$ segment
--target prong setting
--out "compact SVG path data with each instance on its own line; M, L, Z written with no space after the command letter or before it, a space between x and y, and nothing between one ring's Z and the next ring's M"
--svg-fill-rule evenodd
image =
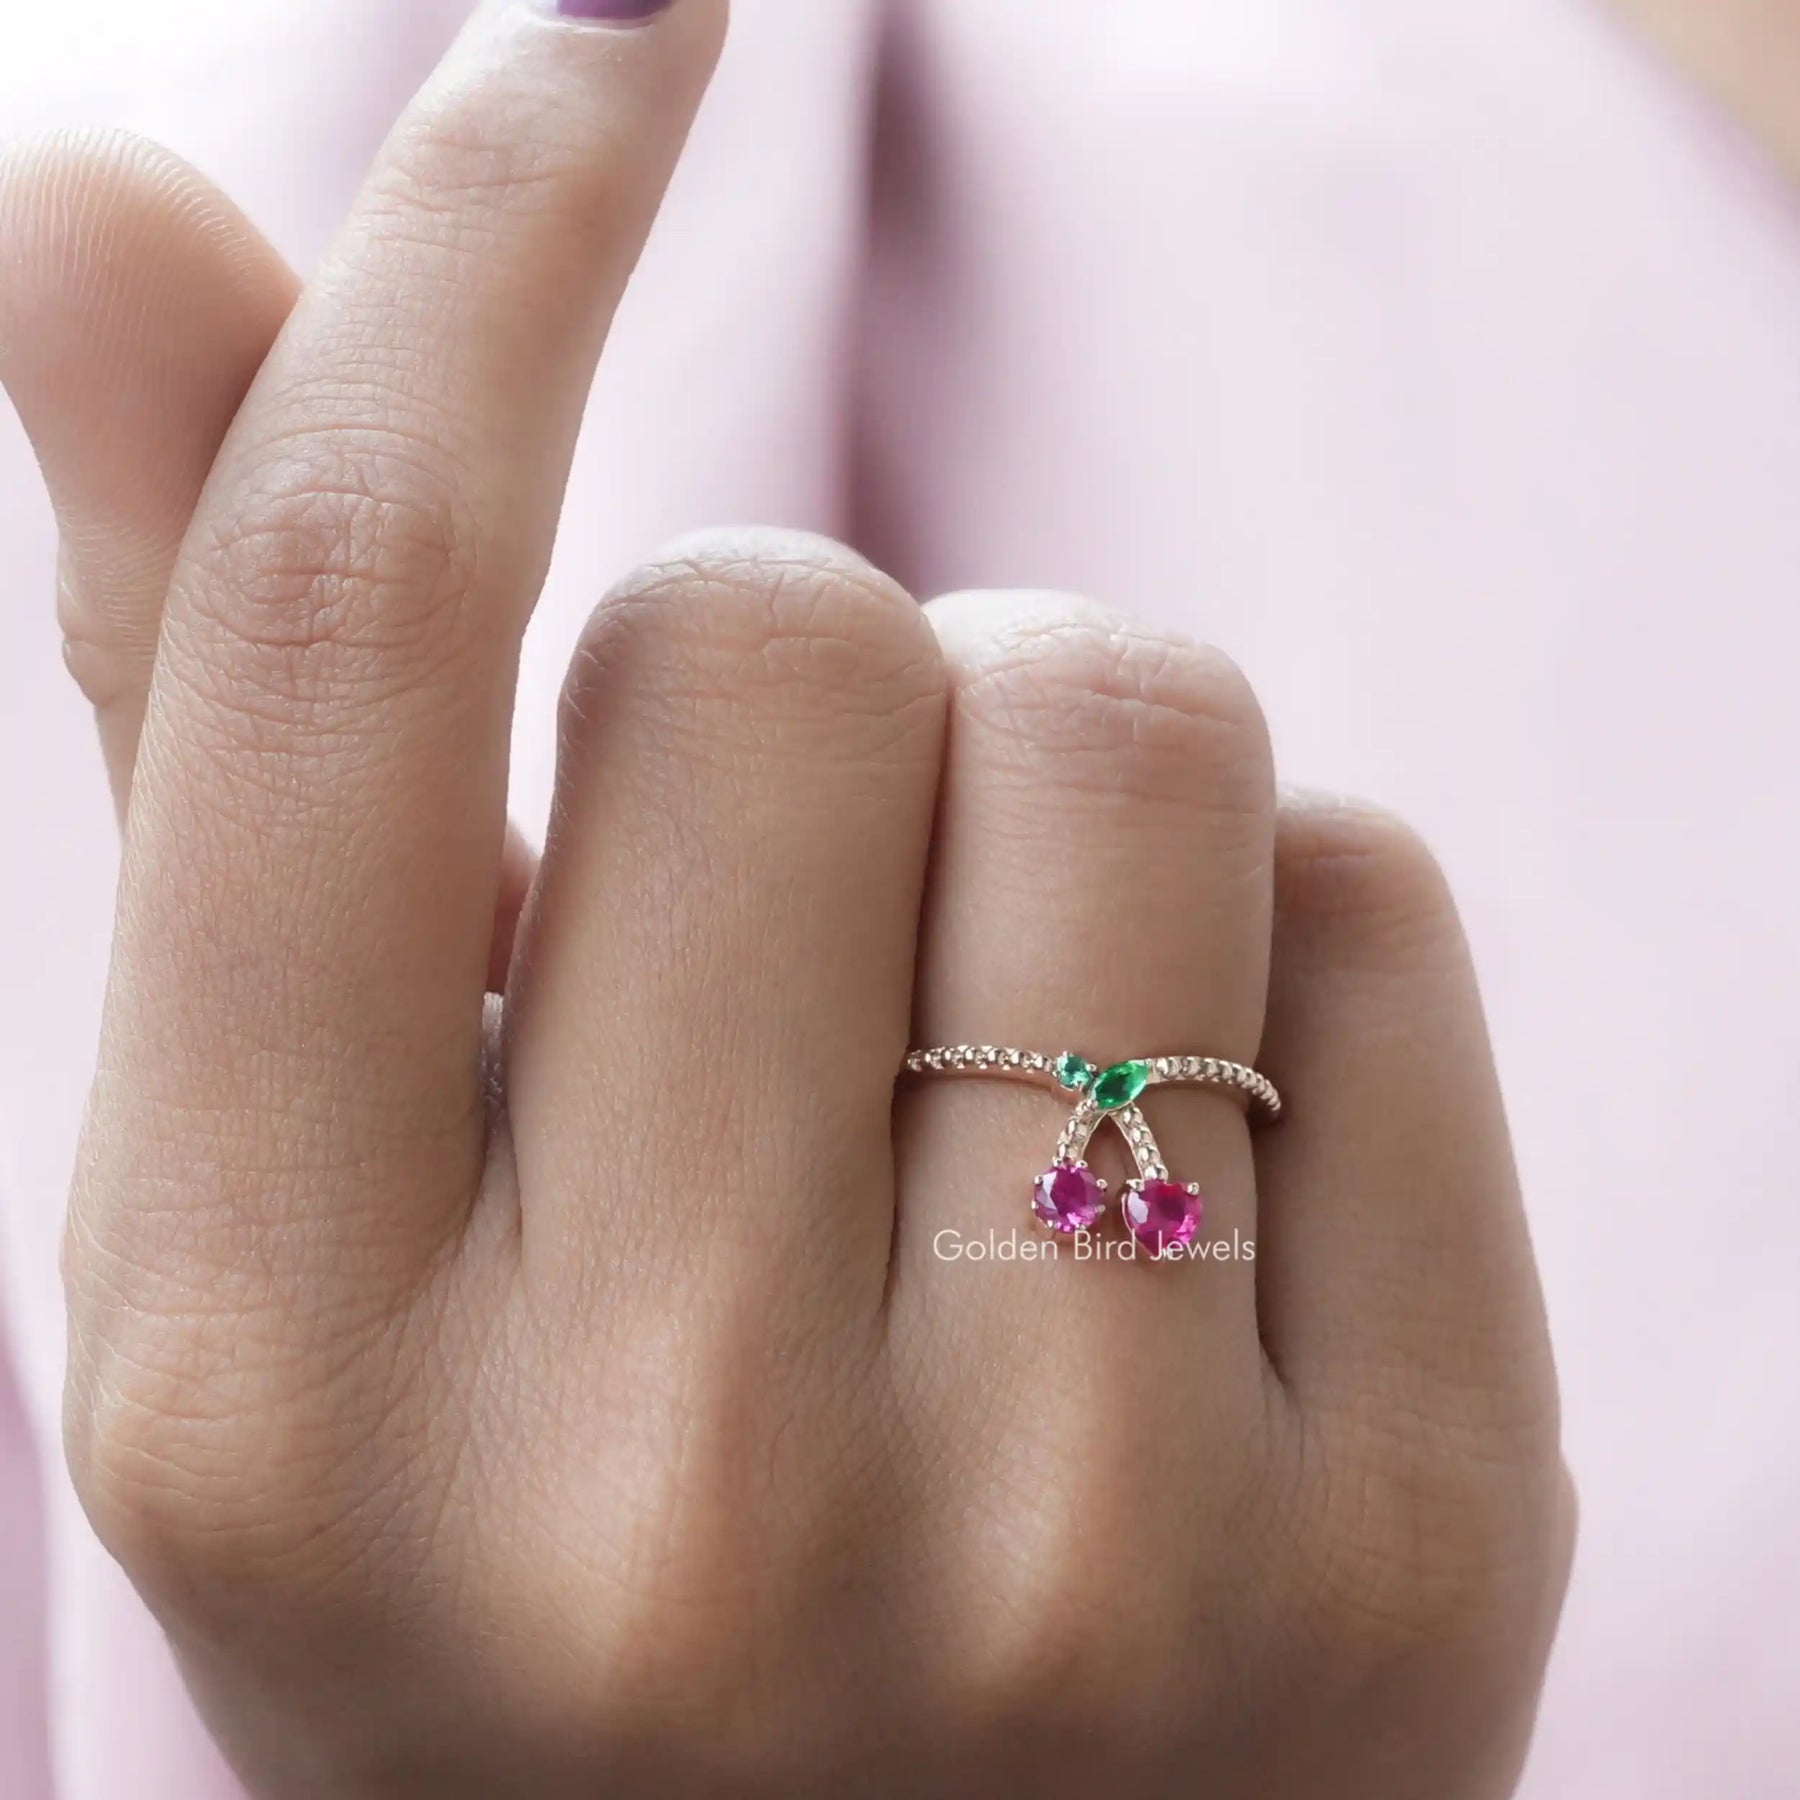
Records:
M1035 1185L1032 1208L1036 1220L1050 1230L1064 1235L1091 1230L1108 1210L1109 1184L1091 1171L1085 1153L1096 1132L1108 1121L1121 1134L1138 1174L1125 1184L1120 1209L1127 1232L1155 1260L1170 1260L1196 1239L1205 1211L1200 1184L1174 1182L1138 1100L1152 1086L1191 1084L1230 1094L1272 1123L1282 1115L1282 1098L1267 1077L1244 1064L1195 1055L1162 1055L1099 1066L1071 1050L1054 1055L994 1045L950 1045L909 1051L903 1069L917 1075L974 1075L1045 1083L1074 1098L1074 1107L1059 1140L1056 1160Z

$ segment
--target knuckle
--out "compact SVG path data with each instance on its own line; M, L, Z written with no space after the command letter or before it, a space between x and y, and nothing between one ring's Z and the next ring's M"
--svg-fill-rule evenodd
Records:
M1208 1646L1196 1643L1192 1617L1176 1618L1165 1592L1096 1579L1048 1584L1036 1601L1015 1614L998 1612L971 1640L953 1649L947 1683L946 1724L951 1733L976 1745L1011 1739L1041 1723L1048 1694L1071 1698L1080 1706L1085 1731L1096 1750L1132 1755L1177 1743L1191 1730L1194 1712L1219 1679ZM1091 1532L1082 1554L1095 1559Z
M1058 781L1080 790L1241 815L1266 813L1273 787L1272 755L1262 710L1247 680L1229 658L1214 648L1140 627L1082 603L1052 599L984 625L979 595L949 601L954 636L971 638L958 670L957 718L980 734L986 752L1007 762L1053 763Z
M1314 1639L1340 1669L1377 1671L1421 1658L1473 1672L1518 1669L1547 1630L1566 1580L1573 1530L1572 1493L1560 1457L1487 1458L1420 1432L1358 1464L1357 1477L1331 1482L1323 1496L1306 1565L1307 1617Z
M1414 828L1388 811L1366 803L1331 796L1304 798L1284 808L1278 840L1277 891L1282 914L1312 928L1351 928L1373 963L1414 959L1422 949L1454 950L1460 943L1460 920L1448 881L1432 850Z
M744 1455L743 1429L722 1385L710 1403L688 1393L656 1427L632 1420L643 1453L624 1462L609 1456L593 1475L614 1493L607 1520L577 1549L574 1569L558 1556L568 1534L546 1519L542 1531L518 1536L486 1577L507 1605L529 1594L534 1615L567 1630L574 1687L549 1695L553 1711L573 1718L591 1713L593 1680L600 1680L618 1708L666 1739L681 1739L704 1723L721 1755L741 1769L759 1765L794 1723L790 1693L779 1672L813 1664L821 1613L855 1572L843 1558L821 1550L826 1519L854 1519L871 1501L862 1484L810 1476L803 1485ZM570 1614L567 1600L600 1567L611 1599L602 1626L587 1612ZM517 1494L495 1492L491 1503L516 1509Z
M472 514L430 449L392 432L344 430L315 432L289 442L227 521L214 528L193 587L193 615L229 653L199 661L219 667L223 698L244 709L276 708L285 724L313 714L328 722L398 685L414 688L450 659L470 622L470 598L477 584L479 537Z
M1041 1716L1045 1694L1081 1695L1085 1715L1097 1730L1120 1710L1124 1698L1113 1691L1123 1665L1107 1652L1116 1646L1107 1613L1093 1611L1090 1596L1051 1586L1027 1608L1015 1614L1000 1613L956 1654L954 1690L972 1727L983 1733L1025 1726Z
M233 1560L228 1549L243 1513L210 1474L247 1449L241 1437L221 1431L219 1420L204 1416L205 1399L195 1384L164 1371L131 1367L119 1352L110 1352L72 1377L64 1448L75 1492L101 1544L152 1597L175 1586L191 1589L205 1584ZM163 1398L151 1399L153 1389L165 1390Z
M372 1371L399 1371L414 1353L386 1313L339 1311L329 1352L266 1295L260 1308L246 1307L238 1290L195 1276L183 1291L165 1290L152 1306L127 1300L135 1288L117 1253L77 1247L74 1224L63 1250L73 1336L65 1405L65 1456L76 1494L100 1540L154 1602L165 1599L187 1611L249 1602L278 1588L289 1600L324 1594L383 1538L402 1484L374 1473L382 1463L417 1463L422 1446L406 1443L389 1385Z
M1079 1695L1084 1717L1097 1733L1129 1718L1143 1731L1191 1698L1193 1670L1169 1650L1187 1639L1180 1582L1167 1566L1107 1539L1099 1523L1119 1516L1114 1462L1066 1467L1055 1488L1041 1479L1042 1461L1033 1454L1001 1479L1007 1502L1003 1524L966 1542L956 1575L957 1600L945 1604L955 1628L946 1635L948 1683L969 1726L977 1735L1020 1728L1041 1717L1045 1694Z
M154 653L154 619L142 626L134 619L108 619L101 610L87 586L72 580L66 561L59 577L57 612L65 666L79 691L96 713L103 714L141 700L147 692Z
M304 1444L287 1409L244 1406L232 1394L236 1383L179 1366L171 1346L139 1333L133 1343L110 1346L72 1374L66 1452L75 1491L101 1543L152 1597L264 1583L298 1540L313 1536L298 1523L298 1476L324 1449Z
M402 1442L372 1396L327 1383L278 1393L259 1372L225 1371L203 1374L165 1362L147 1368L120 1346L72 1377L65 1450L75 1493L97 1537L154 1606L174 1608L191 1621L229 1629L247 1610L278 1600L298 1623L316 1606L327 1610L372 1594L383 1566L406 1562L419 1547L407 1540L406 1483L418 1479L424 1444Z
M761 752L879 756L934 744L946 684L936 642L910 597L854 554L822 539L791 533L739 532L685 539L623 583L593 615L579 645L565 691L565 735L583 730L623 696L634 696L676 730L752 741Z

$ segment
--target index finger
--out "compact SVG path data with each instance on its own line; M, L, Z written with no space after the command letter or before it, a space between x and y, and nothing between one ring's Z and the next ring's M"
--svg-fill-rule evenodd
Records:
M509 727L519 639L544 574L589 383L611 317L653 219L723 35L725 0L565 0L567 17L527 0L504 0L481 11L383 148L342 235L255 385L213 471L171 586L132 804L98 1103L112 1109L102 1145L134 1144L123 1184L86 1184L116 1206L152 1142L162 1174L204 1179L220 1231L332 1233L297 1189L304 1171L330 1167L351 1213L379 1220L379 1261L404 1268L466 1208L483 1146L478 1064L486 960L501 862ZM158 1247L130 1222L132 1267L154 1268Z

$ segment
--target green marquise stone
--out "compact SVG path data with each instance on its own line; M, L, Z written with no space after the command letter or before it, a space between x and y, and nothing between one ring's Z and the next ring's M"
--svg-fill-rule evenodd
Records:
M1148 1084L1151 1072L1150 1065L1143 1061L1131 1061L1115 1065L1103 1072L1094 1083L1092 1091L1095 1102L1105 1110L1112 1111L1130 1105L1137 1100Z
M1087 1061L1073 1052L1067 1052L1058 1057L1053 1067L1054 1077L1062 1087L1071 1091L1078 1091L1087 1087L1094 1080L1095 1071Z

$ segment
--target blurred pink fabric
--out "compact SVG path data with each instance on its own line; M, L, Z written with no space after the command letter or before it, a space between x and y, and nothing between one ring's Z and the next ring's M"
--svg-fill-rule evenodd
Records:
M516 804L541 815L550 777L552 701L577 624L617 571L678 529L755 518L852 535L914 585L1047 584L1085 590L1221 642L1259 684L1289 777L1381 796L1424 827L1459 883L1486 980L1556 1326L1585 1531L1526 1792L1534 1800L1782 1800L1800 1790L1800 1228L1794 817L1799 804L1800 214L1752 150L1584 0L740 0L733 46L606 364L522 688ZM59 1464L57 1231L102 990L114 845L97 756L54 640L51 524L24 442L0 418L0 532L7 582L0 668L0 907L9 1029L0 1041L0 1278L10 1380L0 1381L0 1794L15 1800L208 1800L236 1792L193 1717L156 1630L81 1522ZM30 9L32 44L0 68L6 126L96 118L148 130L215 172L307 267L386 125L458 21L464 0L160 0L157 7Z

